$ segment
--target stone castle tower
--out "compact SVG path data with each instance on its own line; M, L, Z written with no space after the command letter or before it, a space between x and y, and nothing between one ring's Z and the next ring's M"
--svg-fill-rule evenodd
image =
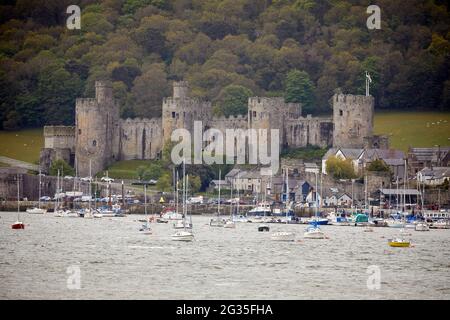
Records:
M372 137L373 133L374 107L374 99L372 96L368 96L345 94L335 94L333 97L333 120L334 124L333 139L333 147L362 148L365 144L368 137Z
M206 123L210 120L212 107L210 102L194 99L189 97L189 90L188 83L185 81L173 82L173 96L164 98L162 106L162 133L164 142L170 141L172 131L179 128L184 128L192 132L194 125L194 121L202 121Z
M95 98L80 98L76 100L75 138L76 160L80 176L89 176L89 162L91 162L92 170L92 174L97 173L113 162L117 160L117 155L113 150L117 150L117 146L119 135L119 108L114 99L112 89L111 83L102 81L96 81L95 86Z
M288 120L300 118L302 109L300 104L296 103L286 103L282 97L269 98L265 97L251 97L248 101L248 128L259 129L278 129L280 138L280 147L286 146L288 140L287 138L288 132L286 124ZM270 133L268 133L268 140L270 140ZM270 141L268 141L268 149L270 145Z

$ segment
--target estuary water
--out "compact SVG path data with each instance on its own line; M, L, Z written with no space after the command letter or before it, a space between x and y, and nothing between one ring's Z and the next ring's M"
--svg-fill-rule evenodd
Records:
M409 230L413 248L392 248L387 245L388 238L399 234L399 229L375 227L373 232L366 232L360 227L322 226L329 239L319 240L302 239L306 225L288 225L270 224L270 232L257 232L257 223L237 223L236 229L212 228L208 226L209 216L193 216L195 241L191 243L174 242L169 236L175 232L171 224L152 224L153 235L142 235L138 230L144 216L132 215L121 218L84 219L80 218L56 218L53 214L39 215L20 214L26 226L25 230L12 230L11 226L18 214L2 212L0 216L0 299L450 299L450 230L432 230L428 233ZM291 231L297 234L297 242L276 242L269 240L272 231Z

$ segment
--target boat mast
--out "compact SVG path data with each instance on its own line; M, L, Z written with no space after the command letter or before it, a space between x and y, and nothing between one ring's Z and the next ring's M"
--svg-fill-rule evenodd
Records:
M39 194L38 203L38 207L40 210L40 206L41 192L41 170L39 166Z
M237 189L237 200L238 198L237 205L237 215L239 215L239 209L240 201L239 186ZM235 184L236 183L234 179L232 180L232 184ZM239 177L240 173L238 172L237 177L239 180Z
M286 173L285 171L286 177L286 196L285 203L286 219L286 225L288 222L288 209L289 193L288 173L288 169L286 166Z
M183 222L185 232L186 230L186 222L187 214L188 210L187 205L186 203L186 213L185 211ZM189 175L187 175L186 178L186 184L185 188L186 198L187 200L188 191Z
M217 216L219 219L220 213L220 200L221 184L221 171L219 168L219 187L218 202L218 209Z
M316 201L315 206L315 216L317 222L317 218L318 202L318 184L317 171L315 174L315 203Z
M179 191L178 187L179 179L178 172L177 170L175 174L175 170L172 172L176 175L174 175L176 183L175 181L175 185L174 187L175 195L175 201L176 213L180 212L179 211Z
M233 184L231 184L230 193L230 218L232 222L233 219Z
M91 170L91 158L89 161L89 189L88 187L89 193L89 212L91 212L91 203L92 193L92 189L91 182L92 184L91 177L92 177Z
M18 219L16 220L19 220L20 206L20 189L19 174L17 174L17 207Z

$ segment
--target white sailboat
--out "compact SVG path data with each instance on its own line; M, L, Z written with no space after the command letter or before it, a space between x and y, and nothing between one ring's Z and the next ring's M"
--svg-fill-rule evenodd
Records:
M181 215L181 219L177 220L174 221L176 221L173 225L175 230L176 229L192 229L192 223L189 222L189 224L184 218L183 220L183 215ZM176 191L175 195L176 209L176 213L178 213L178 197L179 193L178 184L178 172L176 172L176 176L175 191Z
M185 172L185 161L183 161L183 214L184 228L183 230L177 231L171 237L173 241L180 241L189 242L194 240L194 235L192 231L193 230L188 230L186 227L187 207L186 203L187 193L187 189L188 177L186 177Z
M145 182L144 187L144 209L146 220L145 224L143 224L139 231L143 234L147 235L151 235L152 233L149 220L147 213L147 185Z
M37 207L27 209L26 212L30 214L43 214L47 212L47 210L40 207L41 203L40 204L41 198L41 177L42 177L41 173L41 169L39 169L39 190L38 207L36 208Z
M217 214L217 217L210 220L210 226L213 227L224 227L224 221L221 217L220 219L220 206L221 198L220 200L221 185L220 180L221 182L221 172L219 169L219 189Z
M274 232L271 236L271 240L276 241L295 241L295 233L291 232L287 232L283 231L284 232ZM286 188L285 206L286 218L286 224L288 224L288 211L289 213L287 202L288 204L289 196L288 175L288 170L286 167L286 176L285 180Z
M324 233L320 228L317 223L317 214L318 206L317 187L317 172L316 175L316 195L315 199L316 203L315 210L315 220L313 224L307 227L307 228L304 234L304 238L309 239L325 239L326 237Z
M424 221L422 221L418 222L415 226L415 231L430 231L430 229L428 224L426 220L426 218L424 218ZM423 186L422 191L420 194L421 196L421 208L423 211L424 205L424 195L425 189ZM420 184L418 180L419 186L419 190L420 188Z
M233 209L233 185L232 183L230 190L230 218L226 220L225 225L224 223L224 228L236 228L236 225L234 220ZM220 181L219 183L219 188L220 186ZM239 203L239 200L238 201Z

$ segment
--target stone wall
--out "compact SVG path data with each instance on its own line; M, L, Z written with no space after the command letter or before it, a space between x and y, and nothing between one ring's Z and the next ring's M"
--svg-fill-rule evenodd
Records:
M162 137L161 118L151 119L143 119L138 118L134 119L120 120L120 153L119 151L120 160L143 159L154 159L159 158L162 147Z

